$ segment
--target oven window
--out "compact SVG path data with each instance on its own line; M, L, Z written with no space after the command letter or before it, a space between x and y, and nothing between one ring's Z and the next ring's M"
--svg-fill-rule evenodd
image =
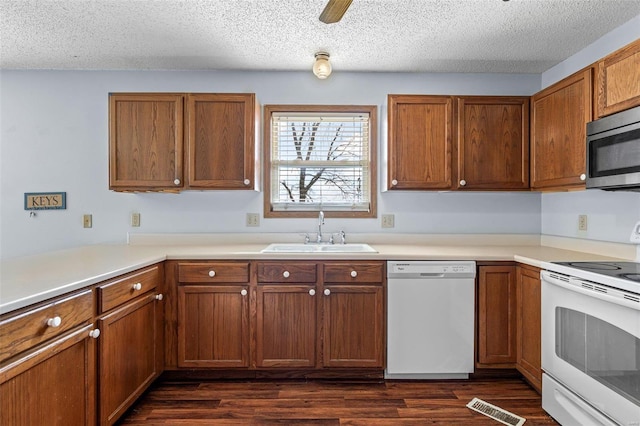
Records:
M556 355L578 369L637 405L640 405L640 339L625 331L607 322L587 314L566 308L556 307L556 340L555 345Z

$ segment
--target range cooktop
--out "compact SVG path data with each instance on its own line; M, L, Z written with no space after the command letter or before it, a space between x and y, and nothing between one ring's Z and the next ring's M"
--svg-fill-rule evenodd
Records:
M553 262L554 264L567 266L573 268L594 273L608 276L616 278L628 280L640 283L640 263L630 262L603 262Z

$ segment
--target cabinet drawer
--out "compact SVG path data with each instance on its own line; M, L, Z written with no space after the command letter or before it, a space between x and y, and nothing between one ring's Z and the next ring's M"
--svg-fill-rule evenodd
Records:
M279 262L267 263L258 263L258 283L272 283L276 282L285 283L289 282L296 283L316 283L316 263Z
M384 279L384 270L383 263L379 262L328 262L324 264L323 282L328 283L382 283Z
M179 283L229 283L238 282L245 283L249 281L249 262L203 262L201 263L180 263L178 269Z
M91 289L80 293L67 297L3 320L0 323L0 361L3 361L67 331L82 323L90 320L93 314L93 301Z
M159 278L159 265L155 266L130 274L105 284L98 287L99 304L101 313L112 309L149 291L157 287Z

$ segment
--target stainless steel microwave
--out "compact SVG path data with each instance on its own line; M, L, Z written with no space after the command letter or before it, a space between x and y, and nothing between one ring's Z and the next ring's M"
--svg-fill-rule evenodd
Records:
M640 106L611 115L591 122L587 124L587 172L586 187L607 190L617 190L640 191Z

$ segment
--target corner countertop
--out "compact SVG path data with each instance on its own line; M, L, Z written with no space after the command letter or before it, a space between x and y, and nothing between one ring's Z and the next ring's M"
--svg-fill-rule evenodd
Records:
M191 259L196 260L215 259L278 260L451 260L499 261L514 261L540 267L542 262L561 261L619 260L623 257L602 256L596 253L543 245L534 238L497 240L491 236L483 243L483 236L476 236L470 243L457 237L448 239L385 238L385 243L368 242L378 253L260 253L269 244L262 242L247 243L233 238L215 242L192 240L179 242L163 239L137 244L110 244L94 245L5 260L0 265L0 315L107 280L143 267L167 260Z

